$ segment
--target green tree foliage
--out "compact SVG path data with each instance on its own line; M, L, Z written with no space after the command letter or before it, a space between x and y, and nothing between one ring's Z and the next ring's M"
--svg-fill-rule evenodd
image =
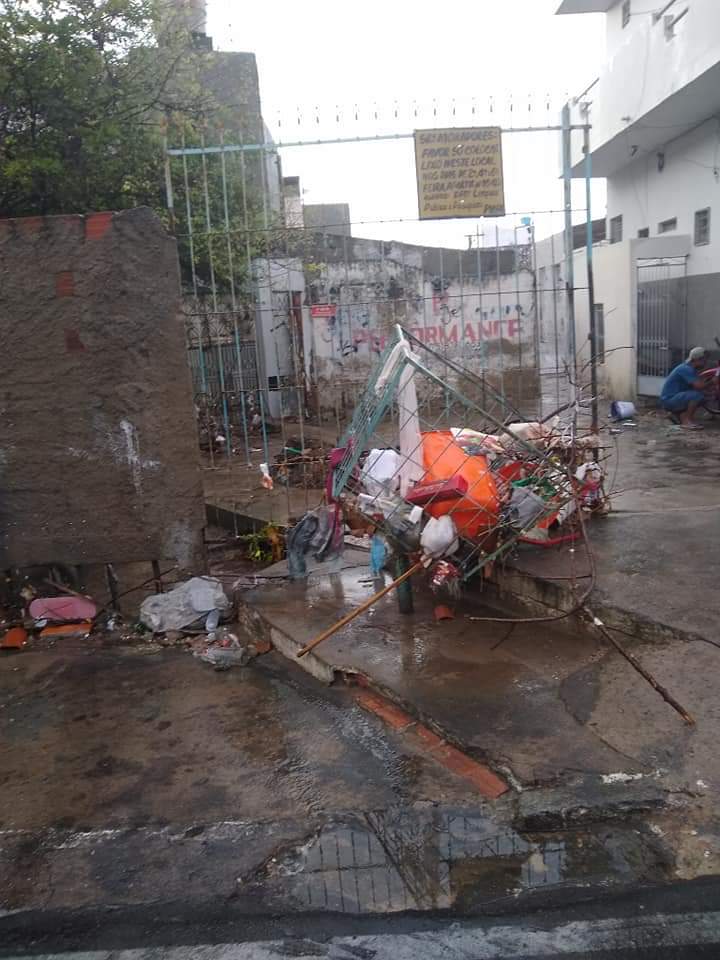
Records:
M180 24L165 15L166 0L0 0L0 216L86 212L105 209L120 209L143 204L158 208L162 200L162 153L159 139L161 120L168 111L178 111L190 120L199 118L206 106L197 77L199 54L188 55L189 37Z
M238 142L243 121L235 109L219 104L206 80L208 66L221 67L223 54L213 54L188 33L171 0L0 0L0 218L125 209L143 204L154 209L177 237L184 286L203 312L224 313L235 301L238 311L249 313L251 302L250 264L256 258L287 247L287 235L262 198L266 179L258 152L241 162L238 152L220 156L173 158L166 171L163 135L174 145L198 146L202 143ZM166 204L166 172L173 186L176 216L169 215Z

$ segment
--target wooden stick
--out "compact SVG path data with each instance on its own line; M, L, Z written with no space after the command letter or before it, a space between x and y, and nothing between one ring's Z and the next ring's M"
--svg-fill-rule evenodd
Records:
M372 606L388 593L410 578L413 574L422 569L422 563L418 561L404 573L366 601L360 606L319 635L297 652L297 657L301 658L346 625Z
M77 598L94 602L93 598L87 595L82 594L64 585L57 582L50 578L46 578L43 582L53 587L62 593Z
M695 726L695 720L672 696L642 665L635 656L626 650L611 634L600 620L586 607L586 611L589 615L593 624L603 636L637 671L660 695L666 702L676 710L688 725Z

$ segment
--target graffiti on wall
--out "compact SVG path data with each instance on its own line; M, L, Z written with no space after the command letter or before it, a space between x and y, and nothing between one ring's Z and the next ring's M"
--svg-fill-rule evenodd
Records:
M484 355L484 345L506 341L518 344L525 340L529 331L528 311L522 303L484 309L468 304L452 307L438 299L433 301L432 317L424 318L399 316L398 320L425 345L438 347L460 357L476 357ZM332 359L339 362L350 357L376 357L385 349L388 333L373 323L371 307L355 304L317 305L311 308L315 331L316 351L319 358Z

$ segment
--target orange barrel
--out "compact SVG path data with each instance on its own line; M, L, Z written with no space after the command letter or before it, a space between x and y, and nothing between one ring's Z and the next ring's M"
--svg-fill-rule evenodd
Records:
M423 477L422 483L445 481L456 476L462 477L467 483L467 493L459 499L431 503L424 507L427 513L436 518L450 513L460 536L472 540L496 526L499 519L500 506L496 484L486 458L480 455L468 455L454 439L450 430L422 433L423 463L426 472Z

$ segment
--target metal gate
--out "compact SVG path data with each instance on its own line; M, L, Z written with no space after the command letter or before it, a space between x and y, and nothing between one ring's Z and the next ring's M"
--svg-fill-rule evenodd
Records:
M637 385L639 395L659 396L665 379L672 368L683 360L687 351L687 300L686 257L638 260L637 269Z

